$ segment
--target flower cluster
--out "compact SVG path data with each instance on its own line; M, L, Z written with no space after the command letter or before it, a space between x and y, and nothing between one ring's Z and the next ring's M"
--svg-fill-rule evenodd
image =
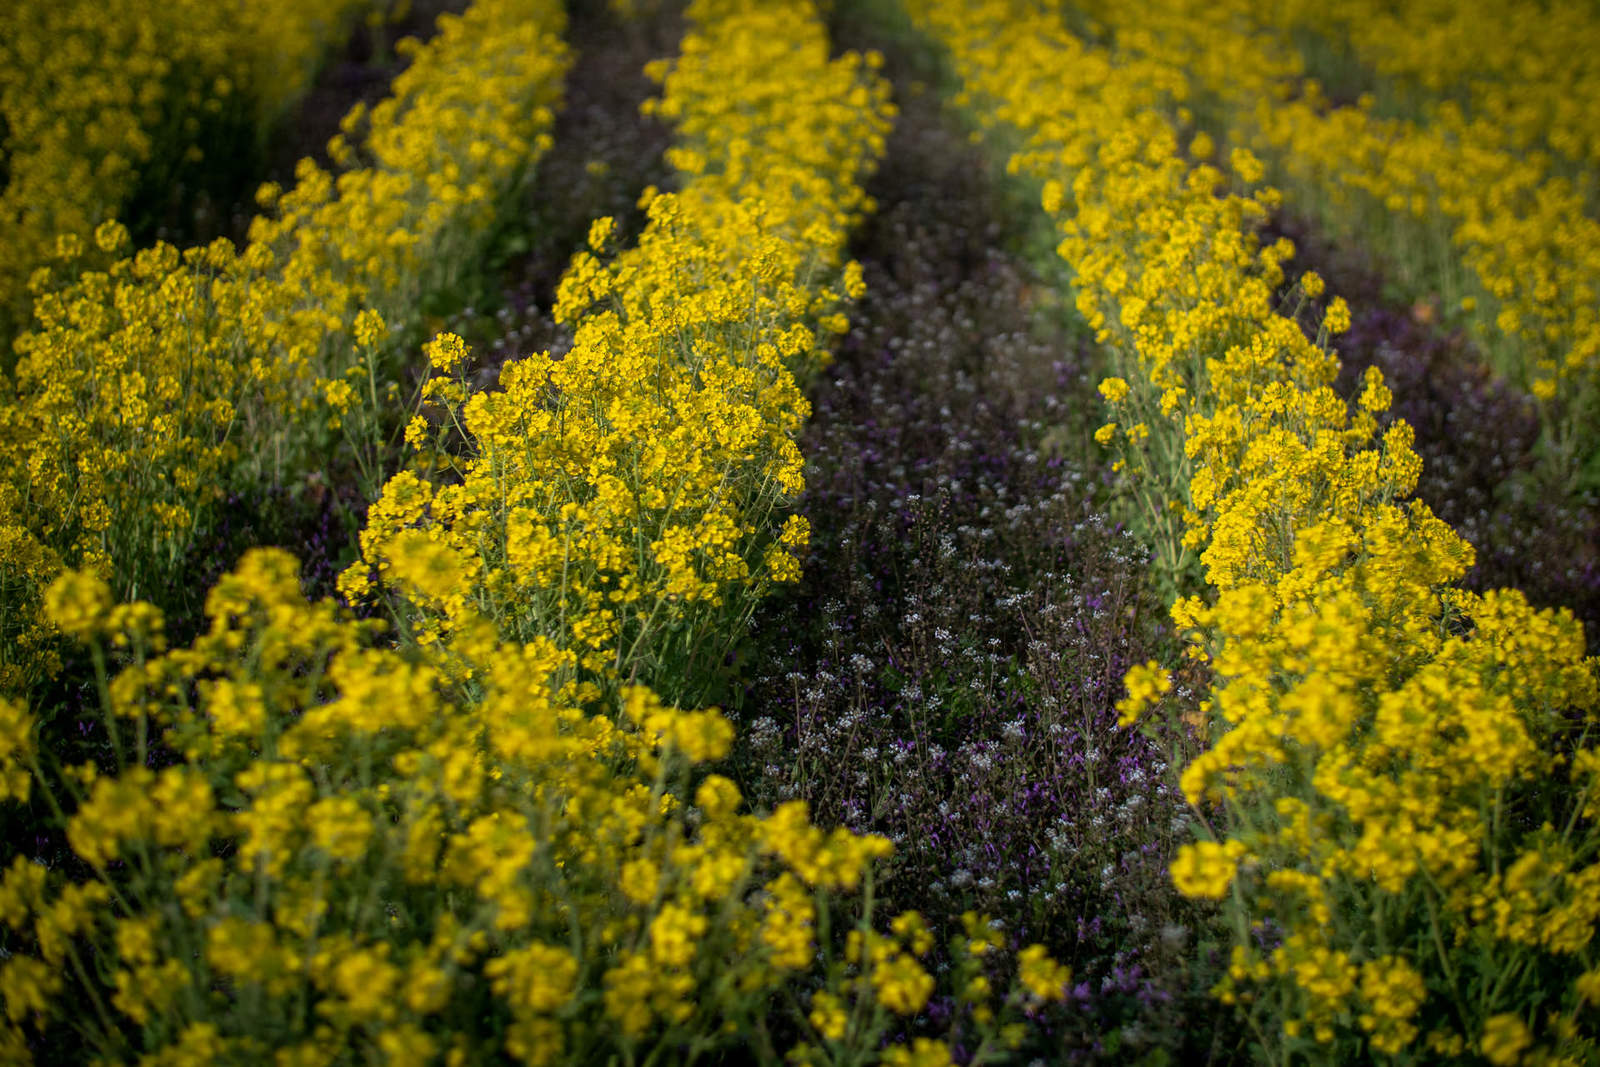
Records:
M39 293L33 328L18 339L14 391L0 407L0 594L5 595L5 652L0 654L0 685L15 691L51 672L51 635L34 610L40 589L62 565L98 568L126 595L149 595L170 586L177 565L229 489L278 483L318 461L307 455L324 422L363 402L374 409L399 386L379 357L416 325L420 298L468 263L493 215L494 206L546 148L566 62L562 7L547 0L484 0L463 17L446 16L380 105L353 109L332 148L346 169L335 177L305 159L293 190L262 189L261 200L276 212L256 219L242 251L225 241L181 252L165 243L127 256L128 232L117 223L102 223L93 239L115 261L104 271L84 271L59 291Z
M1215 992L1254 1016L1271 1056L1474 1051L1497 1063L1528 1055L1575 1062L1594 1056L1596 1034L1585 1006L1594 989L1596 844L1594 713L1600 698L1580 628L1567 612L1534 612L1518 592L1465 593L1457 586L1473 550L1411 494L1420 469L1406 424L1376 422L1392 400L1380 374L1370 370L1353 405L1332 389L1339 361L1327 344L1350 319L1335 300L1311 338L1275 296L1293 248L1284 240L1261 248L1249 228L1281 199L1274 189L1226 195L1221 171L1184 153L1179 133L1199 77L1119 25L1116 48L1093 47L1025 4L928 1L911 5L925 26L948 45L979 120L1014 127L1024 142L1013 166L1042 180L1083 311L1098 331L1120 379L1103 389L1120 429L1112 431L1155 538L1175 542L1164 558L1179 565L1196 552L1208 590L1176 602L1171 615L1214 678L1208 698L1191 710L1168 698L1148 667L1134 675L1135 702L1205 714L1217 728L1213 745L1186 766L1181 785L1193 804L1217 817L1218 836L1181 852L1171 872L1183 891L1220 900L1232 924L1233 966ZM1235 148L1230 169L1248 187L1265 169L1246 149ZM1187 145L1202 160L1213 147Z

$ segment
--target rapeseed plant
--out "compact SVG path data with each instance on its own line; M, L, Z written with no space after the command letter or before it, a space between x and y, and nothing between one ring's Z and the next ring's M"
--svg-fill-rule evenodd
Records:
M1588 887L1600 833L1589 809L1597 678L1569 613L1535 611L1513 590L1470 595L1457 587L1473 550L1411 494L1420 467L1404 423L1376 424L1392 398L1374 371L1353 406L1332 391L1339 312L1325 317L1315 342L1273 302L1292 247L1256 244L1248 228L1281 200L1275 189L1248 190L1261 166L1236 148L1231 195L1218 168L1186 161L1178 135L1192 76L1151 50L1086 46L1053 17L1015 4L913 3L923 25L947 44L979 121L1017 127L1026 141L1012 165L1046 182L1045 207L1057 220L1079 300L1129 389L1110 383L1118 425L1143 424L1149 436L1114 435L1148 514L1181 514L1181 525L1148 524L1152 537L1199 554L1205 593L1177 599L1172 616L1216 681L1197 709L1215 725L1214 743L1183 770L1181 788L1214 829L1172 864L1180 889L1219 900L1233 940L1233 967L1215 991L1252 1020L1262 1058L1340 1061L1359 1054L1478 1054L1500 1063L1531 1055L1574 1063L1593 1056L1596 1036L1585 1020L1596 918ZM1144 714L1163 688L1141 667L1125 715Z

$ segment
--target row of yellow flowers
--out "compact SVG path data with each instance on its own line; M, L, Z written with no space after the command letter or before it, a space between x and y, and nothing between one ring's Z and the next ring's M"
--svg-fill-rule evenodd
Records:
M383 358L406 333L416 335L420 300L469 267L498 206L547 148L567 62L562 5L551 0L482 0L466 16L442 16L438 35L424 48L411 43L412 63L376 108L355 107L332 146L342 172L333 175L304 159L292 190L262 189L261 201L273 211L254 220L243 250L225 241L183 251L164 244L129 255L125 228L102 222L93 236L110 267L68 276L59 290L39 292L32 327L17 340L19 362L0 399L0 625L0 691L20 692L55 669L52 631L37 617L38 592L64 566L96 568L122 596L152 596L171 584L226 491L291 480L315 463L307 444L360 395L391 400L399 382Z
M600 219L562 284L561 308L578 326L572 351L507 363L498 390L467 394L461 341L444 334L430 344L432 410L412 424L415 463L374 504L349 593L386 598L403 633L398 642L299 592L292 556L255 551L209 592L210 631L189 648L164 652L158 614L145 605L118 605L93 572L69 572L48 589L50 618L97 652L115 646L130 664L105 684L109 728L124 762L117 773L44 770L22 707L0 701L1 782L23 795L43 776L63 783L66 842L95 876L78 881L19 857L0 880L0 915L11 952L0 965L9 1057L70 1033L103 1058L158 1064L215 1063L687 1061L725 1047L775 1062L949 1064L951 1046L925 1036L885 1044L932 996L931 933L914 912L872 927L870 866L889 843L811 826L802 803L747 815L732 781L693 767L724 756L733 730L717 711L675 709L648 687L694 692L709 660L684 651L721 642L765 585L792 578L805 526L778 518L801 480L792 434L807 411L794 374L817 366L861 275L841 258L848 225L870 206L860 187L881 151L892 110L872 57L830 55L821 17L805 0L698 0L678 60L656 68L665 88L654 108L677 126L680 192L649 192L649 222L634 248L601 259L613 227ZM975 914L952 940L952 983L979 1063L1016 1038L1019 1010L1065 996L1066 971L1034 947L1000 968L1001 934ZM1003 969L1018 980L1009 994L995 989ZM153 770L154 748L180 760Z
M29 275L49 262L59 238L84 244L100 223L118 218L140 181L201 161L203 132L219 122L242 122L252 131L264 130L306 89L323 55L349 32L352 19L365 8L378 13L371 0L275 0L232 6L193 0L158 3L100 3L89 0L15 0L0 11L0 250L0 346L6 350L0 368L10 367L9 343L27 319Z
M860 268L840 262L849 226L869 205L858 183L882 152L889 116L886 85L855 58L825 65L826 41L815 28L794 42L766 40L808 22L784 5L745 19L713 20L702 3L701 19L722 32L690 35L675 67L653 66L665 94L646 106L679 128L668 159L685 181L677 194L646 193L648 224L636 245L610 258L613 221L598 219L560 286L555 315L577 326L573 346L559 361L539 356L506 365L498 389L471 395L458 377L465 354L453 338L441 337L428 350L437 374L424 393L441 407L440 418L416 417L408 434L421 461L388 483L362 534L363 559L344 576L343 592L359 600L380 577L420 641L446 643L465 617L494 617L507 637L549 636L578 656L585 672L610 682L659 677L675 698L698 698L693 681L719 665L753 605L771 583L795 578L806 524L792 515L773 536L778 511L802 486L802 460L793 438L809 410L798 380L827 361L827 345L847 324L838 306L861 291ZM763 64L782 61L794 74L755 76ZM459 432L468 448L451 452L442 442Z
M1586 170L1592 196L1595 166L1600 165L1600 71L1592 58L1600 52L1600 18L1580 5L1547 5L1534 0L1446 2L1442 0L1411 0L1398 4L1361 0L1337 0L1331 3L1298 2L1269 8L1257 3L1256 14L1313 49L1322 49L1360 66L1354 74L1376 85L1397 107L1443 116L1442 102L1451 101L1498 134L1501 145L1516 152L1547 150L1576 170Z
M1580 6L1553 7L1533 0L1445 2L1441 0L1340 0L1270 4L1255 0L1233 0L1217 5L1164 2L1155 6L1149 19L1131 19L1127 10L1104 0L1089 0L1080 6L1123 46L1173 48L1180 37L1195 49L1219 45L1244 65L1233 68L1232 84L1217 76L1227 70L1214 54L1188 56L1204 89L1221 93L1255 93L1276 80L1307 75L1326 80L1348 105L1361 90L1372 93L1370 104L1389 114L1414 118L1426 123L1471 123L1484 144L1516 153L1549 153L1546 167L1585 182L1591 198L1596 192L1592 167L1600 161L1600 74L1591 57L1600 46L1600 19Z
M1175 857L1171 873L1182 892L1219 901L1233 953L1216 994L1245 1013L1263 1061L1478 1055L1495 1064L1593 1062L1600 988L1600 751L1593 743L1597 675L1569 612L1536 612L1514 591L1472 595L1457 587L1473 550L1410 494L1421 466L1404 422L1378 427L1391 395L1374 371L1353 406L1335 394L1333 338L1348 324L1348 309L1335 298L1310 342L1296 317L1323 285L1308 274L1279 302L1288 242L1260 248L1250 230L1281 198L1273 189L1229 193L1204 144L1180 144L1180 118L1198 75L1156 47L1125 52L1087 45L1034 5L1008 0L915 0L918 22L949 47L969 107L982 122L1021 132L1014 168L1044 181L1043 205L1059 227L1081 310L1098 332L1118 372L1100 386L1116 420L1100 436L1120 449L1147 514L1181 521L1147 523L1176 568L1197 550L1208 588L1173 605L1173 618L1212 682L1193 708L1156 663L1131 671L1123 711L1130 722L1154 706L1205 714L1213 742L1183 770L1182 786L1211 832ZM1258 182L1263 167L1246 149L1229 159L1236 181Z
M1433 3L1269 6L1252 0L1220 5L1168 0L1137 13L1116 4L1092 5L1121 50L1191 69L1195 94L1219 110L1213 118L1231 142L1256 150L1285 191L1333 232L1379 248L1409 286L1444 295L1448 313L1476 322L1499 372L1532 393L1543 413L1557 469L1571 475L1598 443L1592 426L1600 404L1600 228L1592 166L1600 145L1600 112L1582 103L1600 95L1600 72L1592 71L1580 41L1600 38L1600 17L1578 8L1551 11L1468 3L1441 17ZM1320 81L1308 75L1327 50L1348 54L1387 89L1349 102L1331 101ZM1426 48L1470 38L1470 46Z

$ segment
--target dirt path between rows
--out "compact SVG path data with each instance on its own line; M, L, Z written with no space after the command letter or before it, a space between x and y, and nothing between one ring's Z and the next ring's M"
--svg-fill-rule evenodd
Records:
M1025 250L1039 245L1031 196L1004 179L926 84L938 77L927 56L908 49L903 27L875 26L853 11L835 18L836 47L883 49L901 115L870 193L880 206L853 243L869 286L833 364L812 388L812 417L800 443L809 465L801 508L813 530L803 581L765 604L741 666L749 686L730 700L738 725L740 786L758 809L804 798L818 823L886 834L897 846L876 889L885 915L916 908L937 930L954 931L969 907L1001 919L1017 944L1040 940L1075 969L1072 1002L1036 1021L1034 1054L1053 1062L1127 1062L1160 1047L1187 1063L1212 1056L1212 1016L1191 969L1193 914L1174 894L1165 871L1173 846L1189 837L1187 817L1154 744L1114 725L1125 669L1152 654L1164 614L1149 589L1147 551L1110 519L1109 468L1089 438L1100 414L1088 336ZM936 997L923 1022L935 1033L968 1033L959 1005Z

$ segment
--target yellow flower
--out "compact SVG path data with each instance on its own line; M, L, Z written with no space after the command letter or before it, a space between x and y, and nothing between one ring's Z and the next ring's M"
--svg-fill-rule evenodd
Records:
M615 230L615 220L609 216L595 218L591 223L586 241L588 248L597 255L603 254Z
M968 939L966 948L968 952L975 956L985 955L989 950L1004 945L1003 936L988 917L969 910L962 914L961 919L963 927Z
M1249 149L1242 147L1235 147L1230 154L1230 166L1239 179L1246 184L1254 184L1262 180L1265 171L1261 162Z
M619 880L619 886L626 897L637 904L648 905L654 901L660 884L660 869L658 864L647 858L639 858L628 861L623 865Z
M1108 403L1116 404L1121 402L1128 396L1130 389L1126 380L1119 377L1107 377L1098 384L1098 391Z
M1042 191L1042 206L1044 211L1049 214L1054 214L1060 211L1065 199L1065 189L1063 183L1055 179L1045 181Z
M358 345L367 348L374 347L384 335L387 328L381 315L373 308L366 308L358 313L354 321L352 331Z
M933 935L928 929L920 913L912 910L897 915L891 923L891 931L903 941L917 957L924 956L933 946Z
M68 635L87 641L97 633L111 606L111 592L106 582L96 574L86 571L69 571L56 578L45 592L45 608L47 619Z
M819 991L812 996L812 1007L807 1019L826 1041L841 1041L845 1035L848 1017L843 1001L835 994L825 991Z
M1059 1001L1065 998L1067 985L1071 979L1071 970L1050 958L1044 946L1035 944L1024 948L1018 956L1019 980L1027 991L1035 997L1045 1001Z
M624 956L619 964L607 970L603 979L605 988L604 1001L608 1016L622 1028L623 1033L631 1037L641 1036L654 1022L655 1014L652 1004L655 985L652 966L646 957L630 954Z
M319 799L307 809L306 820L311 832L312 841L332 859L349 862L360 859L365 853L368 841L373 831L372 819L357 799L347 796L332 796Z
M1498 1067L1508 1067L1519 1062L1522 1053L1533 1041L1532 1034L1525 1022L1516 1014L1502 1013L1490 1017L1486 1022L1480 1044L1483 1057Z
M551 1013L559 1011L576 992L579 964L566 949L534 942L488 961L484 966L484 974L490 981L491 989L505 999L519 1018L526 1012Z
M35 753L35 722L20 703L0 697L0 801L12 798L26 802L31 791L32 773L30 765Z
M1381 372L1376 366L1367 368L1363 375L1364 387L1359 399L1359 406L1365 411L1379 413L1388 410L1392 402L1392 393L1384 383Z
M332 967L332 987L342 1000L339 1006L357 1020L387 1020L393 1018L399 1007L395 995L401 979L401 971L388 961L388 945L375 948L361 948L342 955Z
M913 1040L910 1048L900 1045L892 1046L884 1050L882 1062L893 1067L948 1067L954 1062L949 1047L943 1042L927 1038L918 1037Z
M441 374L453 374L459 369L467 354L465 342L457 335L452 333L440 333L424 346L424 353L434 371Z
M842 280L842 284L846 295L850 300L858 300L865 295L867 288L864 278L863 268L858 261L851 260L845 264Z
M414 1023L405 1023L399 1026L384 1030L378 1035L377 1042L378 1048L386 1058L386 1062L397 1067L424 1067L434 1061L438 1050L438 1041Z
M1349 331L1351 324L1351 319L1349 307L1342 297L1336 296L1329 301L1324 316L1324 326L1330 335L1339 335Z
M707 818L713 821L728 819L736 813L743 799L735 783L725 776L713 774L708 776L695 791L695 802Z
M876 963L872 970L872 983L879 1002L896 1014L908 1016L920 1012L933 992L935 981L911 955L897 951L886 954L887 958Z
M1174 885L1185 896L1206 899L1223 899L1237 871L1239 861L1247 852L1242 842L1231 840L1224 843L1204 841L1181 846L1170 868Z
M707 920L682 905L666 904L650 925L650 944L651 958L657 965L667 967L685 967L693 960L698 940L707 928Z
M1154 659L1130 668L1124 680L1127 690L1126 694L1117 704L1120 726L1130 726L1163 695L1171 689L1171 676Z

